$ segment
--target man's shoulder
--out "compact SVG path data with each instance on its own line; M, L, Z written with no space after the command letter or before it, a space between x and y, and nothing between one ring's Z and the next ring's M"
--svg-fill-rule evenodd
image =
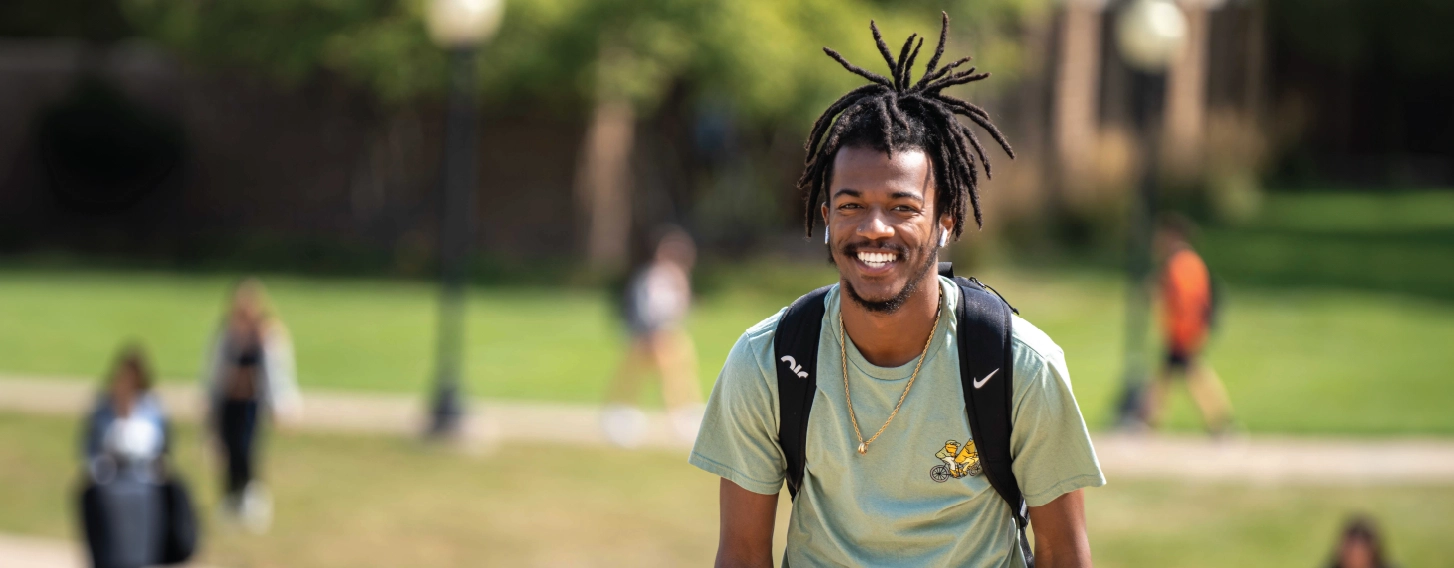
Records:
M766 346L766 349L770 352L779 325L791 305L784 307L745 330L739 339L738 343L758 347ZM733 351L737 351L736 346Z
M1189 247L1183 247L1170 255L1165 262L1165 270L1175 273L1192 271L1197 272L1208 270L1206 263L1199 253Z
M1061 354L1061 349L1046 333L1024 318L1017 314L1012 314L1011 328L1012 355L1018 360L1025 358L1042 361ZM953 310L962 299L956 294L949 297L949 308ZM941 284L947 288L955 286L954 281L940 275Z
M764 376L775 375L775 347L774 343L779 325L792 305L784 307L745 330L738 339L728 356L726 370L744 371L750 365L756 365ZM828 295L824 296L824 301L828 302L833 290L831 288Z
M765 342L770 343L773 339L777 328L782 318L786 312L787 307L783 307L776 312L746 329L741 336L740 341L747 341L755 344Z
M738 376L746 374L753 370L764 376L772 370L772 356L774 348L774 339L778 325L787 309L783 308L746 329L739 337L729 353L726 362L724 372L724 376Z
M1011 328L1012 354L1016 360L1017 366L1038 366L1057 359L1063 359L1064 355L1061 347L1045 332L1027 320L1017 315L1013 315Z

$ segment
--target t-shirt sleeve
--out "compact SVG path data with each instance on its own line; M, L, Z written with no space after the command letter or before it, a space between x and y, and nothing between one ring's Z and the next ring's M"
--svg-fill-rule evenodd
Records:
M1011 441L1012 467L1028 506L1045 505L1062 495L1082 488L1103 486L1105 481L1084 420L1073 393L1063 351L1042 332L1016 317L1014 342L1015 388Z
M771 359L772 333L758 331L756 327L743 335L733 347L712 391L689 462L696 467L729 480L749 491L766 495L778 494L785 476L786 461L776 441L778 429L776 379L771 366L764 366L763 361Z

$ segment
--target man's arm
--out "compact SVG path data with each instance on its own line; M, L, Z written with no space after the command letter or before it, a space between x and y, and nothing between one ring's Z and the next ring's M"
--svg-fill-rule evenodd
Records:
M777 506L778 494L762 495L745 489L723 477L720 482L719 498L720 502L720 527L719 548L715 564L717 568L773 568L772 542Z
M1034 552L1037 568L1088 568L1092 566L1090 547L1085 530L1083 495L1080 489L1065 494L1042 506L1028 508L1031 525L1034 530Z

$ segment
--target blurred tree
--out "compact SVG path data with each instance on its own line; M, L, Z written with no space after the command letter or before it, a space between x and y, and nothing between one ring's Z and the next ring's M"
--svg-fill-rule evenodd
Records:
M876 18L887 39L937 32L940 2L844 0L509 0L501 33L481 54L483 97L497 104L528 101L584 110L582 104L601 98L627 98L640 113L650 113L677 81L691 84L695 92L710 92L734 102L739 117L760 124L787 118L808 121L830 100L859 81L830 62L819 49L827 44L871 68L878 56L867 36L867 20ZM444 91L446 57L427 37L422 20L425 0L214 0L208 1L122 0L125 15L141 33L202 64L239 65L261 69L286 82L300 82L319 70L338 73L372 89L384 101L403 101ZM948 3L957 50L994 62L993 71L1013 74L1019 62L1011 31L1049 6L1050 0L959 0ZM603 61L603 51L620 55Z
M131 31L116 2L111 0L77 0L13 1L0 3L0 36L11 37L63 37L78 38L98 42L106 42L126 37Z
M587 226L588 255L598 268L619 268L625 258L630 227L631 148L638 117L655 115L668 95L685 89L688 100L728 101L738 129L803 131L824 105L863 80L841 69L820 51L830 45L861 65L881 70L884 65L868 34L867 21L875 18L892 46L913 31L928 36L931 49L945 2L856 0L509 0L499 36L481 51L480 73L484 103L497 108L543 106L561 114L590 117L578 170L577 197ZM122 0L126 16L146 35L203 64L240 65L262 69L285 82L300 82L321 71L336 73L371 89L385 103L400 103L441 93L445 85L446 55L428 40L422 20L425 0ZM974 53L982 68L1013 76L1019 66L1017 30L1048 7L1050 0L957 0L946 3L953 22L950 53Z

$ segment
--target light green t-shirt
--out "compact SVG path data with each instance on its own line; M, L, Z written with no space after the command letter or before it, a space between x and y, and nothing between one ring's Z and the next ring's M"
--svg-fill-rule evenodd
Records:
M837 286L829 291L819 344L817 386L807 432L804 477L788 529L785 562L796 568L815 566L912 566L1023 567L1010 508L959 450L971 439L959 371L954 309L961 296L952 281L940 278L943 305L937 330L920 373L896 418L862 456L845 403L838 336L840 295ZM1044 333L1018 316L1012 323L1014 382L1011 447L1012 466L1028 506L1041 506L1070 491L1105 484L1087 429L1074 397L1062 350ZM773 338L782 311L747 330L733 347L715 386L689 463L758 494L777 494L785 478L786 462L777 441L779 407L775 364ZM895 406L917 360L892 369L867 363L850 339L846 347L853 404L865 440L879 428Z

